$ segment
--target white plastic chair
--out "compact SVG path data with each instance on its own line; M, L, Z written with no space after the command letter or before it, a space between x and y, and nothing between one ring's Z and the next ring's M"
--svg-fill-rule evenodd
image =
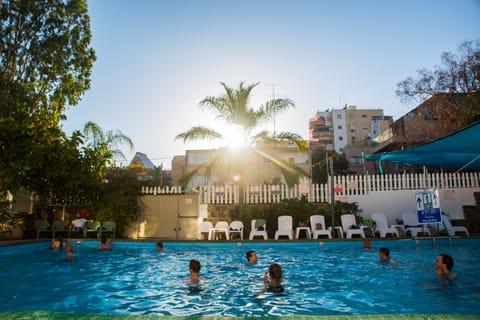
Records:
M448 235L451 236L455 236L456 232L462 232L469 236L469 232L467 228L463 226L452 226L452 225L448 217L447 216L442 214L442 219L443 225L444 225Z
M419 223L417 214L412 212L405 212L401 214L406 233L410 232L411 236L413 237L417 237L418 233L424 233L430 236L430 231Z
M251 230L249 236L249 240L253 240L255 237L260 236L258 237L263 237L264 241L268 239L268 235L266 229L266 224L264 220L263 219L259 219L258 222L260 222L260 224L254 219L255 220L251 220ZM259 228L261 228L264 230L259 230Z
M229 232L230 227L227 221L218 221L215 225L215 226L210 232L210 236L211 240L216 240L216 235L219 234L224 234L227 241L230 237L229 236L230 230Z
M198 239L201 240L203 239L203 233L207 233L207 239L210 240L211 240L211 230L213 229L213 225L211 222L207 221L204 221L200 223L198 227Z
M324 235L328 236L329 239L332 239L332 236L331 229L327 229L325 223L325 217L322 215L311 215L310 218L311 234L313 239L318 239L319 236Z
M351 239L353 235L358 235L363 238L365 239L365 236L364 229L369 228L365 226L357 227L355 215L351 214L346 214L341 216L342 227L343 231L345 234L346 238Z
M286 216L279 216L278 219L278 229L275 233L275 237L274 235L275 240L278 240L280 236L286 236L291 240L292 240L294 235L293 226L293 220L292 216L288 216L284 215Z
M243 234L244 226L242 221L232 221L229 226L230 230L229 232L230 234L230 239L234 239L232 238L236 235L239 235L240 239L243 240Z
M395 235L398 239L399 235L398 231L395 227L388 225L386 217L387 216L383 213L373 213L371 217L375 222L376 223L376 227L375 232L379 233L381 238L385 238L387 234Z

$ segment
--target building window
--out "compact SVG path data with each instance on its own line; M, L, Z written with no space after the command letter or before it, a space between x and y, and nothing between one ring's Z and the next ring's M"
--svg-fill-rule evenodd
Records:
M338 139L340 140L338 141L343 141L343 137L341 136L340 135Z
M362 118L367 118L369 116L366 114L362 114Z
M342 114L338 113L337 115L337 119L342 119Z
M337 129L341 130L342 129L342 125L338 125L337 128Z

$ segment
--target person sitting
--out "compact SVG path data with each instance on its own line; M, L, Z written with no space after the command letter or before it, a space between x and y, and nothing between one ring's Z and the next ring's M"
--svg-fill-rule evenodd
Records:
M274 263L269 266L269 271L264 273L264 279L265 289L267 292L271 292L275 293L284 292L284 288L282 284L282 269L280 265L276 263ZM270 276L270 280L268 280L268 276Z
M436 269L436 273L440 280L441 280L447 283L456 279L457 275L457 273L456 272L452 272L452 269L454 265L454 258L447 254L442 253L437 256L437 257L435 261Z
M255 251L254 250L250 250L246 253L247 263L248 264L253 264L257 262L257 256Z
M100 248L99 246L97 249L98 250L108 250L112 248L112 243L110 238L105 236L106 237L102 237L101 242Z
M84 228L87 221L85 218L81 217L80 213L79 212L76 216L76 217L71 223L71 230L75 233L79 233L83 231L83 227Z

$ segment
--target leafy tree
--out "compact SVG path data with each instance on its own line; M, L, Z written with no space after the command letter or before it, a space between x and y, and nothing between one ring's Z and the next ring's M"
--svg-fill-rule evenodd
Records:
M64 116L64 112L67 106L77 104L81 96L90 86L91 69L95 58L95 52L90 46L90 22L85 0L70 0L32 1L11 0L0 2L0 170L0 191L9 190L13 192L22 188L38 193L60 192L72 179L59 179L67 176L71 169L65 167L67 158L71 160L79 154L71 148L78 141L69 141L59 128L59 122Z
M76 105L84 91L90 87L91 68L95 59L95 52L90 46L91 35L90 30L90 21L85 0L61 0L39 1L8 0L0 3L0 22L2 26L0 30L0 51L1 55L0 64L0 118L10 118L22 122L26 120L31 123L43 118L47 126L56 126L61 118L67 105Z
M458 128L480 120L480 40L466 41L459 46L457 54L446 52L442 53L441 58L441 65L437 66L433 70L422 69L417 71L417 77L409 77L397 84L396 94L404 102L420 102L432 98L438 99L438 112L440 117L445 121L450 122L449 127Z
M84 127L83 132L85 139L85 147L89 149L97 155L97 163L93 164L96 170L101 176L106 167L111 164L115 159L126 160L125 154L118 148L124 144L128 146L130 150L133 150L134 145L130 138L122 133L120 130L109 130L104 132L100 126L93 122L87 122Z
M137 220L140 213L141 206L138 201L137 197L140 184L131 170L119 168L111 168L106 171L105 178L106 183L103 184L101 192L98 201L94 204L93 209L95 218L100 221L115 221L117 225L117 234L122 234L126 227Z

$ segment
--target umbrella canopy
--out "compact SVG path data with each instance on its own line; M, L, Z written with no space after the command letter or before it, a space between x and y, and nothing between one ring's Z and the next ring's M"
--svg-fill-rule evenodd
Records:
M364 156L366 160L379 161L381 170L381 161L387 161L405 164L409 166L414 165L423 165L473 171L480 170L480 121L446 136L438 139L431 142L407 149L384 153Z

